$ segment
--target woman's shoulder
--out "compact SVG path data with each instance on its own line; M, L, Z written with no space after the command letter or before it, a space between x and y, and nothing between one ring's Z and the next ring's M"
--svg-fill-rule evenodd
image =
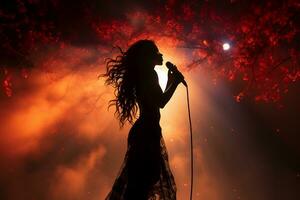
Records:
M148 92L152 90L157 88L158 85L159 87L159 81L158 76L156 72L156 71L153 70L143 77L140 77L139 82L137 85L137 87L138 89L148 91Z

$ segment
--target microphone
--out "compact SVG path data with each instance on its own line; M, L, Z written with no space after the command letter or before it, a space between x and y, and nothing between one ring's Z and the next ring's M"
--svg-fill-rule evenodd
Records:
M175 65L168 61L167 63L166 61L166 67L170 70L174 72L179 72L180 73ZM182 77L181 84L182 82L184 86L187 87L187 85L186 80L185 82L183 75Z

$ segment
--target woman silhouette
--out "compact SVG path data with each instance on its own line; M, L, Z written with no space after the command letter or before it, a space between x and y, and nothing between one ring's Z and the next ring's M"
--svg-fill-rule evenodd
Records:
M112 189L105 200L148 200L152 199L169 200L176 200L176 187L172 173L169 166L167 152L161 132L161 128L159 123L160 117L160 108L163 108L170 99L183 77L180 72L168 72L168 80L166 89L163 93L158 82L158 77L154 69L155 65L162 65L163 60L162 55L153 41L149 40L139 40L128 48L127 52L123 52L120 48L121 54L114 59L109 59L107 63L107 70L104 75L106 78L106 84L111 85L115 88L116 99L110 101L110 105L116 105L116 113L122 127L126 121L133 123L138 110L140 115L130 130L128 137L128 146L124 161L118 176L114 183Z

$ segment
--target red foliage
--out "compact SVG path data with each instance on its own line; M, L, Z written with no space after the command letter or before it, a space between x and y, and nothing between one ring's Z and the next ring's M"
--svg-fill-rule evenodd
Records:
M127 11L114 18L104 18L101 12L92 12L88 6L84 8L90 29L95 35L99 43L110 49L114 44L125 48L129 44L139 39L148 38L159 40L163 38L170 47L187 48L191 53L191 59L194 63L187 63L188 68L206 64L212 72L219 76L225 77L230 81L241 80L245 83L239 94L236 95L236 101L240 101L247 96L251 96L255 101L278 102L283 94L287 92L289 85L300 80L299 60L300 56L299 23L300 4L296 1L200 1L191 1L183 4L173 0L164 4L160 4L154 9L139 11ZM39 15L26 15L28 9L22 1L17 1L17 14L1 11L0 16L7 21L15 21L11 24L1 24L0 29L7 33L12 32L17 36L13 37L4 34L2 45L4 49L27 59L30 54L34 54L41 46L56 43L63 47L68 43L68 38L60 39L60 29L57 29L55 20L51 21L47 18L37 21L33 17L48 16L44 7L38 11ZM222 50L222 45L225 41L230 43L232 48L226 52ZM55 9L59 1L51 6Z
M9 97L13 96L12 95L12 85L11 76L9 72L6 68L3 68L4 78L3 83L2 81L2 86L6 95Z

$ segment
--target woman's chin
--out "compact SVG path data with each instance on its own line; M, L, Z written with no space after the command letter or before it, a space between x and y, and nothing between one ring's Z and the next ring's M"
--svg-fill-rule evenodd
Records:
M158 65L163 65L163 61L162 61L157 64Z

